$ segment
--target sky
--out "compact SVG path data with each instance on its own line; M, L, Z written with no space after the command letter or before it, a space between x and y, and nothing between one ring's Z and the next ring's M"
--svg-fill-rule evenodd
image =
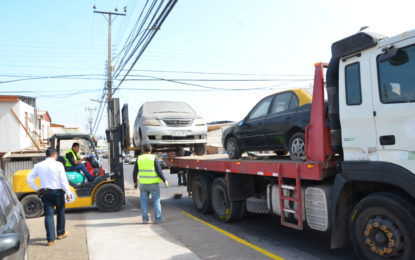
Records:
M260 99L272 93L295 87L311 87L315 62L329 62L331 43L356 33L363 26L370 26L365 30L392 36L414 28L413 15L415 1L361 1L297 0L289 1L267 0L179 0L135 65L127 64L126 68L132 69L126 81L120 84L119 76L114 82L114 86L120 86L113 96L120 99L121 104L128 103L130 120L133 124L138 110L145 101L171 100L187 102L201 116L207 121L227 120L240 121ZM1 0L0 5L0 17L2 28L0 39L0 95L22 95L36 97L38 109L48 110L54 123L87 127L88 116L101 123L96 128L96 135L103 135L107 125L106 112L101 119L97 114L100 103L91 100L100 100L105 83L107 55L107 20L103 15L93 13L93 4L100 11L113 11L117 7L120 13L127 6L126 16L118 16L112 23L112 39L113 65L118 69L125 45L146 3L154 2L146 0L51 0L35 1L31 0L9 1Z

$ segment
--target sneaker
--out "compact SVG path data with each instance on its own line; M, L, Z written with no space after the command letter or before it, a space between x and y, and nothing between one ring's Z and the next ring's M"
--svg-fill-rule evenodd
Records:
M57 239L63 239L70 236L70 233L69 232L65 232L64 234L57 237Z
M142 221L142 224L148 224L149 221L148 220L146 221Z
M51 241L47 243L48 246L52 246L56 244L56 241Z
M163 219L159 221L155 221L155 224L160 224L165 222L165 220Z

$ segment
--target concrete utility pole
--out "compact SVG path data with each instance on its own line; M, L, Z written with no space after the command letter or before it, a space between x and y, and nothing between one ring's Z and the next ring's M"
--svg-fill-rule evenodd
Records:
M108 107L108 127L109 129L114 126L114 112L109 103L112 99L112 74L113 70L112 61L112 29L111 31L112 25L112 16L125 16L126 14L124 13L112 12L94 11L94 13L103 14L105 18L108 22L108 51L107 72L107 82L106 82L108 93L107 91ZM125 6L124 8L124 12L128 12ZM119 9L115 9L116 12ZM95 5L93 8L96 9Z
M88 120L90 132L90 135L94 134L93 133L92 124L93 122L92 111L95 111L96 109L97 108L92 108L94 109L87 107L86 106L85 111L89 111L89 116Z

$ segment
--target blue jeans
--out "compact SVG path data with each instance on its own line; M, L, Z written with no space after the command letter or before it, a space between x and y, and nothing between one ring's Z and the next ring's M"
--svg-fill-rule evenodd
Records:
M155 221L158 222L162 221L163 217L162 216L160 198L160 191L159 184L157 183L155 184L140 184L139 188L140 188L141 209L142 213L142 218L143 222L145 222L149 221L148 210L148 202L150 193L153 201L154 214L155 216Z
M56 237L57 232L57 236L63 235L65 232L65 216L64 212L65 208L65 199L64 194L65 194L63 190L49 190L42 199L44 209L44 213L45 217L44 223L46 231L47 240L48 242L55 241ZM54 207L56 207L57 218L57 222L56 233L55 234L54 213Z
M90 182L92 182L94 180L94 176L91 175L86 168L86 166L82 163L77 164L79 165L72 166L67 168L68 171L76 171L81 170L82 172L88 180Z

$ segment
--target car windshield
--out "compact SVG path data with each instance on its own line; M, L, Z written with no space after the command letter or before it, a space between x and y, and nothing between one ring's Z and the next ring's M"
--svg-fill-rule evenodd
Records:
M144 113L148 114L161 113L195 113L193 109L187 104L183 102L153 102L145 104L144 109Z

